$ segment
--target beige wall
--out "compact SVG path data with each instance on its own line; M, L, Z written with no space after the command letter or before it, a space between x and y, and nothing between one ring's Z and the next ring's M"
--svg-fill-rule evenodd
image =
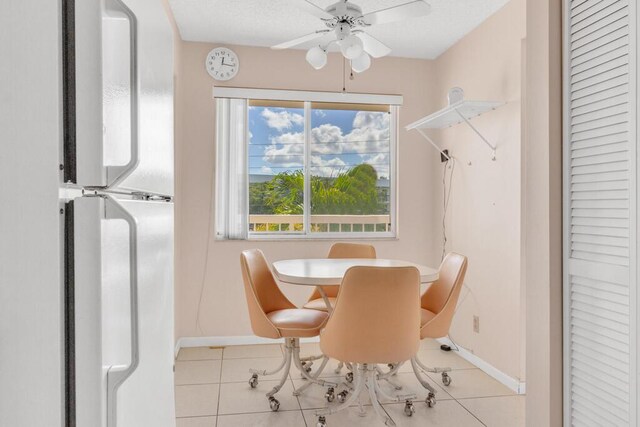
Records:
M253 241L215 241L211 230L214 213L212 209L215 126L215 115L212 89L214 82L205 71L204 60L208 52L214 45L198 43L182 43L179 49L176 95L176 337L252 335L239 270L239 252L245 248L260 247L271 261L288 258L311 257L324 257L332 243L328 241L261 242ZM438 189L428 162L435 157L432 150L415 132L409 133L402 128L435 107L431 102L435 79L433 63L428 61L393 58L374 60L371 69L347 83L347 90L354 92L400 94L404 96L404 105L400 111L399 152L399 239L375 242L380 257L405 259L437 266L439 259L433 237L438 235L437 219L432 208ZM303 50L273 51L268 49L234 46L241 64L239 74L227 86L284 89L342 91L342 60L336 55L331 55L327 68L316 72L305 62ZM285 286L284 291L296 303L302 303L311 291L306 288ZM196 324L196 314L203 282L200 331Z
M521 301L524 283L521 279L521 208L522 156L521 141L522 46L526 27L526 0L513 0L436 60L437 85L434 95L440 106L445 106L448 88L459 86L465 90L465 97L470 100L503 101L507 104L472 121L474 125L491 143L497 146L497 161L491 161L491 151L469 127L464 125L456 126L434 134L443 146L449 149L456 160L447 224L448 248L469 256L469 266L462 304L458 307L451 334L454 340L481 358L514 378L524 379L524 365L521 357L523 336L524 308ZM473 315L480 316L480 333L473 332ZM435 179L442 179L442 168L438 167Z
M355 92L402 94L405 101L400 113L399 150L399 240L375 241L380 256L407 259L436 266L439 262L441 246L442 169L437 152L416 133L403 131L405 125L446 104L446 91L453 85L463 86L469 99L505 100L507 105L474 122L498 147L498 160L492 163L489 150L463 126L433 135L451 148L457 160L449 226L450 248L470 256L468 283L473 293L465 299L454 325L453 337L497 368L516 378L524 378L522 287L521 272L521 208L522 162L520 121L522 40L525 32L524 0L513 1L435 61L386 58L375 60L371 69L347 83L347 90ZM176 337L251 335L238 265L239 252L245 248L260 247L271 261L295 257L325 257L331 241L299 242L214 241L212 230L212 211L215 117L212 89L214 82L204 70L204 57L216 45L184 42L178 48L176 96ZM241 63L239 75L226 86L333 91L342 90L342 62L338 56L331 56L327 68L315 72L305 63L303 51L272 51L268 49L234 46ZM297 303L304 301L309 289L284 286L284 291ZM473 334L471 317L475 314L480 316L481 334ZM201 329L196 326L196 314L202 288Z
M527 63L536 73L530 72L527 79L525 177L525 236L526 265L524 271L527 284L526 294L527 320L526 334L527 350L527 382L526 423L529 427L562 425L562 148L562 97L561 0L527 0Z

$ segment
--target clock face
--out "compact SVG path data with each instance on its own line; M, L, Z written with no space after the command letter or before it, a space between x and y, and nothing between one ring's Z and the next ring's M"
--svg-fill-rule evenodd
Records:
M208 72L214 79L221 81L226 81L235 77L239 69L239 61L237 55L230 49L220 47L222 48L215 48L208 54L205 65Z

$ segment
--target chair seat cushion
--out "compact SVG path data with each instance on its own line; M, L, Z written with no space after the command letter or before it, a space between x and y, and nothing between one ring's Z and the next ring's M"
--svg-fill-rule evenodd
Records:
M305 304L304 307L306 309L318 310L327 312L327 307L325 302L323 298L319 298L310 301ZM335 308L336 298L334 297L328 297L330 303L332 308Z
M286 337L297 338L318 336L321 328L324 326L329 317L328 313L319 310L303 309L284 309L271 312L266 315L273 325L279 330L282 337Z
M436 314L430 311L425 309L421 309L421 327L423 327L433 319L436 315Z

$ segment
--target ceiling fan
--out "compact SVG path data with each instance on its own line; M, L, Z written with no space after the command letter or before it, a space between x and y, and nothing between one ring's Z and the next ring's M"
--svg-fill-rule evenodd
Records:
M417 0L365 14L359 6L347 0L342 0L323 9L307 0L295 0L298 7L321 19L322 23L327 27L295 39L273 46L272 49L287 49L314 40L323 38L320 44L308 50L306 57L307 62L316 69L322 69L327 64L327 51L330 46L335 43L339 46L344 58L351 60L352 71L363 72L371 66L371 57L377 58L385 56L391 53L391 49L382 42L365 32L364 29L373 25L400 21L405 19L423 16L429 14L431 10L430 5L422 0Z

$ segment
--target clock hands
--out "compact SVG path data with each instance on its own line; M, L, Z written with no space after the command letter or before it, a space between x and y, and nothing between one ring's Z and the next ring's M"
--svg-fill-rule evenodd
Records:
M224 58L222 58L221 65L224 66L232 67L236 65L233 64L227 64L224 62Z

